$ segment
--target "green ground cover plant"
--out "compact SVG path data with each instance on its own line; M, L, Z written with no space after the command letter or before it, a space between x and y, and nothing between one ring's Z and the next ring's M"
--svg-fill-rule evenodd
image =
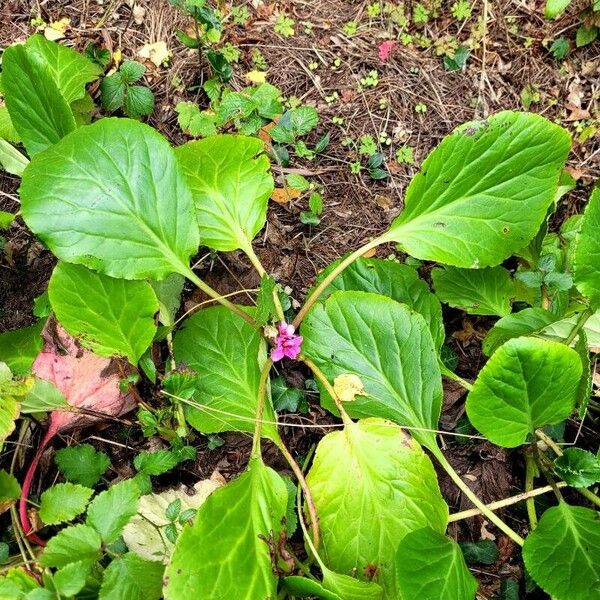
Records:
M19 164L21 218L58 260L47 290L52 320L100 362L118 357L129 366L111 382L114 394L132 389L141 374L160 385L165 407L140 409L140 422L169 441L170 449L137 456L136 475L101 490L109 459L88 445L56 455L64 481L47 488L35 507L28 496L43 447L82 416L117 415L124 407L84 405L42 376L42 324L0 336L0 439L7 440L25 415L49 413L47 432L21 483L7 471L0 472L2 501L19 500L19 540L15 564L0 580L0 596L36 600L70 598L187 600L191 598L265 599L315 597L333 600L437 598L473 600L477 587L458 545L447 533L448 524L466 515L452 514L439 489L435 461L476 507L467 514L481 514L521 548L525 569L536 584L557 600L581 600L600 597L600 505L593 488L600 480L599 456L582 449L561 450L554 427L570 418L583 419L591 394L590 352L600 347L600 193L596 188L583 211L556 233L548 233L548 220L573 183L563 172L572 141L565 129L535 114L506 111L458 127L429 154L406 190L403 210L379 236L325 268L297 312L286 303L281 283L263 268L252 243L266 223L267 203L274 189L271 161L260 138L215 131L229 120L254 132L278 115L271 139L290 148L317 125L318 114L301 106L286 111L270 88L220 94L213 127L202 138L173 148L159 132L136 119L112 117L91 121L92 107L81 109L87 85L101 76L96 64L76 52L37 36L4 51L1 89L18 139L4 142ZM252 452L245 472L214 490L200 506L186 508L179 497L163 509L166 525L156 525L172 546L145 557L126 542L126 529L152 491L152 478L195 456L185 439L192 430L208 436L234 430L252 434ZM475 429L498 447L519 449L526 463L525 496L486 506L453 469L439 441L443 375L468 389L466 412ZM273 399L274 365L283 360L300 361L313 373L322 408L339 418L340 428L321 439L311 460L300 466L284 442ZM442 357L445 336L441 302L473 314L501 317L483 342L488 359L472 385L454 373ZM262 279L254 307L238 305L200 278L190 264L201 245L215 252L242 251ZM200 289L214 302L176 322L184 280ZM297 478L293 483L265 464L262 449L266 440L278 449ZM528 526L512 527L494 512L520 499L527 501ZM533 483L538 474L545 477L557 502L538 516ZM385 244L414 259L405 263L363 256ZM169 353L164 372L158 371L148 352L153 342L165 340ZM433 292L412 264L432 261ZM287 543L294 534L303 537L305 556L297 556ZM268 91L268 115L252 98ZM31 507L36 508L41 524L31 523Z

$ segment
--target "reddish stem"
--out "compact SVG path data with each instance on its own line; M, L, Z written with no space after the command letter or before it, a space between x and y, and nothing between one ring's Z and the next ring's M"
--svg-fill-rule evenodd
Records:
M49 426L30 464L24 479L19 504L19 515L22 528L24 533L30 541L42 547L47 543L33 532L33 528L30 522L27 510L27 506L30 489L39 463L44 451L53 437L58 433L58 426L53 423L51 418Z

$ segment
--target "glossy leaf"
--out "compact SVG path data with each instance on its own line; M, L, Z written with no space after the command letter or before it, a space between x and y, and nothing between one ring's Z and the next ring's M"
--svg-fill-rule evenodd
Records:
M285 484L279 475L257 459L252 459L248 470L235 480L213 492L199 509L193 525L185 527L179 537L166 573L164 594L165 600L186 600L190 598L234 598L238 600L256 600L276 597L277 578L273 572L269 547L267 540L279 540L287 505L287 492Z
M193 195L200 231L201 243L215 250L226 251L249 248L252 240L265 224L268 199L273 191L273 179L269 171L270 162L263 152L263 142L257 138L235 135L219 135L185 144L176 150L177 157L185 172Z
M581 228L577 236L574 257L574 269L573 278L578 290L585 296L589 298L592 305L597 308L600 304L600 274L598 267L600 260L600 188L596 188L592 194L584 212Z
M137 512L139 504L140 490L133 479L128 479L114 485L94 498L88 507L87 516L87 523L95 528L100 534L104 543L112 543L120 536L125 526Z
M82 127L33 160L24 172L21 188L22 211L25 222L57 256L66 262L81 264L111 276L132 279L154 278L160 279L173 272L189 273L188 260L198 247L198 233L195 221L192 197L168 142L149 126L132 120L107 118L90 125Z
M557 600L590 600L598 595L598 583L600 579L600 520L597 511L591 509L569 505L562 501L558 505L547 510L542 516L537 527L528 535L523 548L523 557L527 570L537 584L547 593Z
M58 483L44 491L41 496L40 511L39 510L40 517L45 524L50 525L54 525L70 521L82 513L85 509L93 493L92 489L80 485L69 483Z
M515 289L509 271L500 266L481 269L461 269L450 267L433 269L431 275L435 292L439 299L448 305L474 315L492 315L505 316L511 313L511 300L515 294Z
M23 154L7 141L3 139L0 139L0 166L8 173L21 177L23 172L29 161Z
M552 340L565 340L569 335L579 319L579 314L575 314L550 324L545 327L540 331L540 335ZM583 328L585 333L588 345L590 351L596 353L600 351L600 310L594 313L585 323Z
M90 270L83 266L59 262L52 275L48 289L51 306L56 316L68 333L76 337L87 348L102 356L124 356L135 366L151 343L157 330L153 317L159 308L157 298L150 284L144 281L132 281L113 278Z
M415 269L409 266L392 261L373 258L360 258L343 271L326 289L321 297L323 300L336 290L372 292L387 296L398 302L405 304L422 316L429 325L435 345L438 350L443 344L445 336L440 302L430 290L426 283L420 279ZM316 280L317 285L340 263L340 258L326 267L319 275Z
M560 175L570 148L570 137L564 129L537 115L505 111L493 116L485 121L466 123L442 141L427 158L407 189L404 210L393 222L384 238L399 243L407 253L419 259L434 260L444 264L465 268L478 268L496 265L521 248L536 234L555 195Z
M13 125L21 138L30 157L55 144L76 127L73 114L67 102L62 96L47 65L32 55L24 45L14 45L4 50L2 65L2 82L4 97Z
M31 371L31 367L36 357L42 349L43 341L41 337L41 332L44 325L44 321L39 321L37 324L12 331L8 331L0 334L0 361L5 362L15 375L25 375Z
M26 46L30 55L34 52L36 60L41 60L47 67L62 96L68 104L85 96L85 85L99 78L102 71L99 66L90 60L83 54L55 42L50 41L41 35L34 35L27 40Z
M507 342L498 349L480 372L467 398L466 407L470 422L494 444L510 448L523 444L536 428L557 423L567 418L574 409L578 386L582 371L582 364L577 352L563 344L532 338L515 338Z
M557 457L554 462L554 465L557 475L565 481L568 485L576 487L588 487L600 481L600 457L580 448L566 448L562 456Z
M441 495L432 463L421 447L397 426L382 419L367 419L356 423L347 423L343 431L336 431L325 436L318 445L314 461L307 478L319 517L323 542L322 557L328 568L340 573L355 573L359 579L367 579L369 573L376 572L375 580L383 586L387 598L394 586L393 568L397 545L407 533L428 526L441 533L445 531L448 515L448 508Z
M87 561L79 561L70 563L57 571L52 578L53 583L58 593L62 596L71 597L80 592L85 585L88 576L94 563L88 559Z
M43 566L60 568L70 563L82 560L96 561L98 559L102 541L98 532L92 526L81 524L68 527L62 530L50 539L39 560Z
M186 417L192 426L203 433L217 433L232 430L250 432L254 430L261 366L266 359L266 349L259 332L240 317L222 306L202 310L186 320L175 336L173 344L175 360L198 372L198 388L193 398L201 406L197 408L189 405L185 407ZM275 415L269 396L265 404L263 417L265 421L275 422ZM265 422L262 431L264 436L274 440L279 439L276 427Z
M317 304L308 314L301 328L304 354L316 363L331 383L338 375L355 374L362 382L367 395L358 395L346 407L348 414L354 417L378 416L389 419L401 425L425 429L437 429L442 397L441 378L436 352L429 328L422 317L395 301L377 294L361 292L335 292L322 304ZM415 431L413 436L429 447L435 447L435 434ZM325 391L321 389L321 404L329 410L335 412L334 403Z
M130 552L112 560L104 572L98 600L159 600L162 596L162 580L164 568L160 562L147 561Z
M553 314L546 310L541 308L527 308L519 312L505 316L496 322L493 327L489 330L483 341L482 348L485 355L490 356L504 343L510 339L522 336L530 335L541 331L548 325L554 322L556 318Z
M474 600L478 583L468 569L459 546L453 540L428 527L409 533L403 538L398 546L395 563L396 585L398 593L397 600L412 600L417 598L421 600Z

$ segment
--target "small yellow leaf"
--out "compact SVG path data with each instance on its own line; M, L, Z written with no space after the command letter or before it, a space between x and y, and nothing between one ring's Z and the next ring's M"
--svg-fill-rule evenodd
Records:
M366 395L365 389L361 380L356 374L343 374L338 376L334 380L334 390L341 402L349 402L354 400L356 395Z
M59 20L51 22L44 30L44 35L47 39L51 41L55 41L61 39L65 37L65 33L70 27L71 22L69 18L63 18Z
M275 188L271 195L271 199L276 202L282 204L286 204L292 200L297 198L301 195L299 191L293 188L289 187L283 188Z
M253 70L246 74L246 79L253 83L260 84L265 83L266 79L266 72L262 71Z
M172 53L167 47L166 41L159 41L152 44L144 44L138 51L138 56L149 60L158 67L167 62L171 57Z

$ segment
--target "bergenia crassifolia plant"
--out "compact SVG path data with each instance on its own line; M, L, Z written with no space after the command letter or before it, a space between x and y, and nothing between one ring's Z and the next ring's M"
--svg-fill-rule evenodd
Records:
M164 407L171 407L182 439L192 430L208 435L237 430L254 436L246 472L212 492L201 506L177 522L180 504L170 510L170 548L156 558L141 555L120 536L136 514L152 468L137 461L138 475L94 496L93 485L65 484L81 506L72 516L49 518L41 526L76 521L58 530L38 531L34 539L24 494L20 522L23 544L49 541L28 568L38 576L27 584L54 592L69 582L71 591L55 597L72 597L89 588L101 598L125 598L124 584L141 587L140 597L186 600L193 598L266 599L312 597L341 600L430 598L472 600L478 587L456 542L446 534L449 523L478 514L519 547L530 579L557 600L586 600L599 597L600 541L599 499L591 488L599 481L597 456L582 449L561 447L557 425L568 419L584 420L591 391L590 352L597 348L600 295L600 192L593 192L583 213L557 233L548 233L548 220L573 184L563 170L570 150L570 137L563 128L533 113L504 112L459 126L432 151L405 191L404 208L387 230L323 270L295 315L281 306L281 282L265 271L252 245L264 225L274 182L262 140L241 135L214 135L174 148L152 127L127 118L104 118L85 125L73 118L72 103L99 74L89 66L67 81L43 63L50 43L34 40L4 51L2 81L7 110L28 154L20 186L21 215L27 226L59 260L49 284L49 302L56 322L84 348L109 359L118 357L162 382ZM501 498L491 507L484 504L450 465L439 441L443 375L467 388L466 414L477 431L498 447L517 449L523 458L528 521L506 523L495 511L520 499ZM308 464L299 465L284 443L272 398L272 377L278 364L292 360L302 362L317 382L321 406L341 420L341 427L323 437ZM445 337L440 300L470 313L501 317L483 341L488 360L472 384L455 374L441 358ZM262 279L255 306L241 306L208 285L189 264L201 246L216 252L242 251ZM20 388L36 385L29 367L9 371L17 362L8 352L0 389L14 404L2 422L4 438L12 431L21 406L45 411L74 409L52 385L33 396ZM411 265L363 255L385 244L396 244L401 254L437 264L431 274L435 294ZM472 510L451 515L439 489L434 460L472 502ZM177 323L175 319L184 278L214 300ZM263 462L261 447L266 438L283 454L296 478L300 490ZM169 359L157 368L147 351L155 341L167 340ZM539 516L535 495L553 493L556 501ZM303 536L306 559L289 550L290 536ZM533 485L537 476L545 476L550 487ZM22 334L39 340L39 328ZM65 63L83 58L60 54ZM148 423L155 409L144 407Z

